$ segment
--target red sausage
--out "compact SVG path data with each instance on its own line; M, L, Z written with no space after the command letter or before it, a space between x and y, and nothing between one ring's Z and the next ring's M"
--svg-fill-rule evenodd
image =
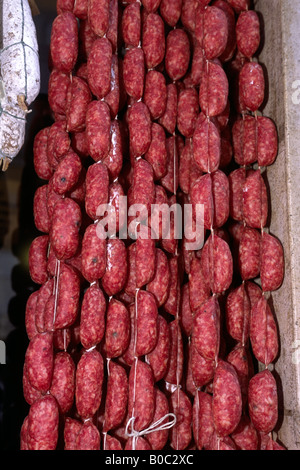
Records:
M80 280L79 276L73 268L67 265L61 265L58 281L58 290L57 305L54 326L55 330L60 329L73 325L77 316L79 307L80 289Z
M121 291L125 285L127 278L127 273L128 269L127 264L127 252L125 244L122 240L116 238L108 240L106 247L106 269L101 281L102 286L106 293L110 296L115 295Z
M167 85L167 97L166 108L164 114L160 117L158 121L165 129L165 130L171 134L173 134L175 130L177 117L177 104L178 98L176 85L172 83Z
M258 230L249 227L245 227L242 232L239 247L239 266L241 275L243 280L247 280L255 278L259 275L260 271L261 249L261 236Z
M211 120L207 120L205 116L201 113L197 120L193 137L193 155L196 163L200 170L206 173L215 171L219 168L220 160L221 140L219 131L215 124Z
M249 413L251 420L257 431L265 433L270 433L274 428L277 422L278 416L278 407L277 384L271 372L267 369L266 369L256 374L250 381L248 393L249 409Z
M215 361L205 359L201 354L199 354L197 349L194 344L194 339L192 334L192 341L190 347L190 363L191 373L194 385L197 389L204 386L210 384L214 376L215 369L216 365Z
M220 307L217 298L213 296L203 303L199 309L194 312L193 331L193 343L200 355L201 355L206 359L212 361L216 359L219 353L220 343Z
M253 62L247 62L243 67L240 73L239 78L239 86L240 98L244 106L249 110L254 112L260 108L262 104L264 99L265 89L265 82L264 75L262 67L259 63Z
M107 156L103 161L107 168L109 172L110 176L113 181L118 177L121 171L123 163L123 158L124 146L122 140L121 124L118 120L114 119L111 123L110 136L111 139L110 144L110 148L109 152Z
M195 88L183 89L179 94L178 100L177 121L177 126L179 131L183 136L188 137L192 137L193 135L199 111L198 93Z
M148 14L143 23L142 46L144 52L145 62L147 69L152 69L157 66L163 61L165 54L165 30L164 23L162 19L159 14L152 12Z
M231 284L233 273L233 263L231 251L227 242L216 235L211 234L205 243L202 252L202 268L204 277L209 280L210 286L213 293L221 293L229 288Z
M141 288L146 285L153 280L155 273L156 264L156 259L155 240L149 237L151 235L147 229L143 231L141 226L141 230L138 234L138 237L136 241L136 258L135 262L136 274L136 284L137 288ZM145 232L149 235L148 239L143 237L145 237Z
M73 12L77 18L81 19L85 19L87 18L88 6L88 0L75 0L73 11Z
M155 255L156 259L155 264L155 272L154 276L151 281L147 285L147 291L151 292L154 296L156 300L158 307L162 306L166 301L168 297L169 292L170 278L170 272L168 260L166 255L162 249L156 248L155 251Z
M168 367L170 351L170 333L167 321L160 315L158 315L157 322L158 335L157 340L157 344L151 352L147 354L146 361L151 367L153 374L155 383L165 377Z
M105 332L105 322L106 304L106 300L102 291L98 285L92 285L85 291L82 302L80 320L80 339L81 343L86 350L101 342Z
M182 29L173 29L168 35L166 41L166 46L165 65L166 71L171 80L175 81L183 78L186 73L188 69L190 58L190 44L188 36L186 32Z
M183 450L187 448L191 441L192 437L192 406L191 402L186 393L179 389L178 389L174 392L173 392L170 398L170 411L176 415L176 424L171 428L170 433L170 443L171 447L175 450Z
M227 76L223 69L219 64L212 62L208 62L207 66L205 67L199 90L199 103L202 112L211 117L221 114L226 108L228 97L228 88L229 88Z
M50 74L49 78L48 87L48 99L49 105L53 113L65 116L66 114L67 95L70 84L71 83L69 74L56 69L53 69Z
M158 180L165 176L167 172L167 159L166 136L164 128L159 124L157 122L153 122L151 126L151 142L147 152L146 151L145 158L149 164L150 163L153 169L153 176L155 180Z
M51 178L53 171L49 164L47 156L48 134L50 129L50 125L40 130L36 135L34 139L33 150L33 160L35 172L36 172L38 177L44 180L48 180Z
M219 58L222 62L227 62L231 60L236 50L236 30L235 32L236 24L236 20L235 13L232 7L224 0L215 0L212 5L219 8L225 13L227 21L228 29L228 34L227 41L225 49Z
M39 295L39 290L36 290L30 294L27 300L25 310L25 327L28 338L30 341L38 332L35 321L35 315L38 297Z
M245 415L246 416L242 416L241 420L235 431L233 432L231 437L234 441L236 445L238 450L258 450L258 433L252 423L249 417Z
M104 38L99 38L94 41L87 61L87 65L88 81L91 92L99 99L103 98L105 96L109 93L111 85L111 74L112 52L112 46L110 42L107 38L103 37Z
M183 341L181 329L176 319L169 323L170 339L170 348L169 361L167 371L164 377L165 381L171 384L177 384L181 382L183 371L183 362L184 358L183 349Z
M238 168L230 173L228 177L229 185L229 203L230 217L237 221L243 221L244 217L243 210L243 189L245 181L246 176L246 172L244 168Z
M70 147L71 140L66 128L66 120L61 120L53 123L50 127L48 135L47 144L47 156L48 162L53 171L55 169L60 159L65 155L66 155Z
M53 249L57 259L64 260L72 258L77 252L79 244L79 230L81 226L82 218L81 210L78 204L73 200L67 197L60 200L55 204L52 218L52 222L49 235L50 243Z
M87 281L91 283L98 280L102 278L105 272L107 264L107 253L106 255L107 244L106 239L99 238L97 231L97 224L90 224L86 229L83 237L82 244L81 256L82 262L82 273L84 277Z
M98 216L98 211L99 206L106 205L108 201L109 181L109 176L107 168L103 163L99 162L89 166L87 171L86 178L86 192L85 207L87 215L93 220L97 220Z
M207 60L211 60L220 56L224 51L227 44L228 34L228 25L226 16L223 10L215 6L209 6L204 9L199 5L196 11L195 35L197 40L201 43Z
M249 331L250 315L251 309L250 300L246 289L243 283L242 285L232 290L228 295L226 301L226 324L228 332L234 339L244 344L247 340L249 336Z
M277 155L278 149L278 137L277 130L275 125L271 119L263 116L257 116L257 160L259 166L268 166L274 163Z
M158 310L154 296L149 292L142 290L137 292L136 307L136 356L142 356L148 354L154 349L157 343L158 335Z
M161 117L164 113L166 108L167 98L167 91L166 80L164 76L161 72L155 70L151 70L146 73L145 80L143 100L148 107L152 120L156 120Z
M250 2L250 0L227 0L228 2L234 9L237 13L240 13L241 11L248 10Z
M42 235L35 238L31 243L28 256L29 271L31 278L34 282L38 284L42 284L46 282L48 278L47 267L47 259L49 238L48 235Z
M260 300L252 307L250 321L250 339L253 353L256 359L267 366L275 360L278 354L279 349L278 332L275 319L266 299L262 296Z
M208 393L199 390L196 392L196 396L193 405L193 434L196 442L197 448L200 450L208 448L214 431L214 426L212 410L212 396Z
M124 10L122 16L122 33L124 42L126 47L133 46L131 47L136 47L139 45L141 33L141 8L139 2L134 2L127 5Z
M86 116L86 136L89 155L97 162L104 159L108 156L110 150L111 140L110 132L111 130L111 123L110 110L108 104L104 102L96 100L93 100L88 106Z
M261 175L260 170L249 170L247 174L243 188L243 214L245 223L250 227L255 228L261 228L265 226L267 222L268 212L268 198L266 185L262 176Z
M37 333L30 341L25 354L25 366L27 370L29 382L36 389L44 393L48 391L51 385L53 370L53 335L51 332Z
M109 0L88 0L88 19L92 29L97 36L102 37L106 32L108 28L109 20Z
M27 440L28 450L55 450L57 446L59 433L59 408L56 399L51 395L45 395L30 406L28 417Z
M169 294L164 306L164 310L175 317L179 310L180 295L179 264L177 256L174 256L169 259L170 281Z
M272 235L263 232L261 238L261 270L260 274L261 280L261 287L264 292L277 290L281 285L283 281L284 277L284 256L283 247L281 243L277 238Z
M68 88L67 96L66 101L66 112L67 128L68 132L79 132L85 130L85 120L86 110L88 105L92 98L92 96L88 85L85 80L84 80L79 77L74 76Z
M128 396L128 378L125 369L120 365L113 361L109 361L108 366L109 374L108 372L107 389L105 404L103 431L106 432L121 425L126 415Z
M153 418L152 424L156 423L157 421L161 419L169 413L169 407L168 400L166 396L159 388L155 388L155 410ZM168 441L169 431L168 429L164 429L166 430L155 431L147 435L147 439L149 442L153 450L163 450ZM163 424L168 422L167 418L163 419Z
M50 53L53 67L60 71L64 72L68 74L73 70L78 56L78 29L76 17L72 12L68 11L57 16L54 20L52 26L50 44Z
M82 425L77 437L77 443L76 450L100 450L100 435L99 431L95 425L90 421L85 421Z
M219 360L218 364L216 368L213 383L213 416L215 429L218 436L223 437L230 435L236 428L240 420L242 411L242 401L240 385L237 374L233 366L223 360Z
M103 359L100 353L95 349L84 352L81 357L77 365L75 384L75 398L77 411L83 420L92 417L98 409L101 403L103 378L104 372Z
M54 357L53 374L50 390L51 395L55 397L59 406L60 412L64 414L70 411L73 404L75 391L75 364L70 354L64 351L56 353Z
M126 51L126 53L123 62L123 77L125 89L127 94L134 99L138 100L142 97L144 89L145 65L145 61L143 49L138 47L134 47Z
M130 318L128 310L124 304L116 299L112 299L109 303L106 315L105 342L104 347L107 357L112 358L121 356L125 352L129 345L130 337Z
M198 2L197 0L183 0L182 2L181 17L181 21L184 27L191 32L194 32L195 28L195 19Z
M112 119L115 119L117 115L119 110L120 98L120 88L119 65L119 59L117 55L113 53L112 57L111 68L111 75L110 90L108 94L104 97L104 101L108 104L111 112Z
M75 186L79 179L82 169L82 165L81 161L79 157L74 151L70 149L66 155L62 159L58 164L56 169L52 178L52 187L55 192L60 195L63 195L71 191Z
M234 158L236 162L240 165L249 165L255 162L258 156L257 151L257 121L254 116L246 115L241 119L235 120L232 131L232 138L234 150Z
M240 13L236 25L236 35L237 47L239 50L245 57L250 58L255 54L260 44L260 24L258 14L253 10L249 10Z
M148 150L151 143L151 118L150 113L148 107L145 103L141 102L135 102L129 110L128 122L129 128L129 138L130 150L133 157L138 157L144 155Z
M180 309L180 318L181 326L182 330L185 335L185 336L190 337L192 333L193 325L193 313L190 306L190 288L189 281L182 286L181 300Z
M136 431L141 431L149 426L153 419L155 408L155 402L154 381L152 371L149 365L137 359L131 367L129 375L129 384L128 407L127 416L129 420L132 416L135 418L133 426ZM131 431L131 426L129 426L129 431Z
M161 0L160 5L160 13L162 17L167 24L172 27L175 27L180 18L181 13L182 1L183 0Z

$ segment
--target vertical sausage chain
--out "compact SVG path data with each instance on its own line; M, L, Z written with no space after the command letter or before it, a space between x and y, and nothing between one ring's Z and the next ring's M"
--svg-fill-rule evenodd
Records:
M277 384L271 370L278 355L279 333L269 299L272 292L280 288L284 278L284 254L279 240L268 231L269 220L266 169L277 157L277 130L272 120L262 115L264 100L264 72L257 58L260 42L260 20L248 0L57 0L57 15L52 24L48 97L54 123L37 133L34 143L34 168L41 182L34 195L33 207L35 226L40 233L32 242L29 252L29 270L36 287L26 304L25 324L29 342L24 361L23 390L29 409L21 429L21 449L52 450L234 450L285 449L273 434L278 422Z

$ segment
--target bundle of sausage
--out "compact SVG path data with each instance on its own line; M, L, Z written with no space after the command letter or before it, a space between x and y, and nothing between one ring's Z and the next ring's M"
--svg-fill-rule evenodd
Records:
M267 449L278 446L270 434L275 424L275 386L273 377L267 367L275 358L275 335L266 293L280 286L283 274L278 272L278 262L270 264L269 252L274 253L274 239L266 231L266 219L260 218L267 202L260 175L260 168L274 161L277 151L273 146L272 158L267 152L265 135L275 146L276 132L267 118L252 115L261 105L246 102L257 94L247 91L247 74L240 73L241 118L236 119L230 91L232 76L242 62L256 67L249 50L256 14L245 1L169 0L118 1L114 0L57 0L57 16L53 23L50 48L49 104L53 114L53 124L36 135L34 146L34 166L41 183L34 196L34 221L40 235L32 241L29 253L30 274L37 287L28 299L25 320L29 343L24 362L23 391L30 409L21 429L21 449L105 450L228 449L246 448L248 435L260 437ZM246 144L259 159L259 170L248 169L257 159L245 161ZM265 363L266 370L250 379L253 360ZM272 395L274 407L268 412L265 405ZM186 218L179 220L184 232L178 231L178 217L183 211ZM260 274L262 289L252 281ZM198 204L204 207L199 226ZM283 263L283 254L277 250L279 262ZM235 254L238 236L240 255ZM259 226L250 223L259 216ZM232 171L233 163L242 167Z

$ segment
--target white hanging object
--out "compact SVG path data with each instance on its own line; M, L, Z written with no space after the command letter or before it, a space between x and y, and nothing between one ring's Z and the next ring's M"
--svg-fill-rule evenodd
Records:
M40 71L38 45L35 25L33 21L31 8L32 0L18 0L0 0L0 16L2 31L0 57L0 166L4 172L10 163L18 154L24 144L25 136L26 116L29 111L29 107L39 94L40 88Z

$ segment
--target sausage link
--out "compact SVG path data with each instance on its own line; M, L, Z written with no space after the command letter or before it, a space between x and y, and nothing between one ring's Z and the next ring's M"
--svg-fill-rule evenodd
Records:
M28 258L29 272L32 280L36 283L41 285L46 282L48 278L47 267L47 258L49 239L49 235L40 235L32 241L29 249Z
M106 265L106 269L101 281L102 286L106 293L110 296L115 295L122 291L127 279L127 273L128 269L127 264L127 252L125 244L122 240L116 238L108 240L106 247L106 258L107 260Z
M166 41L165 68L168 75L171 80L175 81L179 80L184 77L187 72L189 64L191 52L190 51L190 44L188 36L186 32L182 29L175 28L168 33Z
M259 63L253 62L247 62L243 67L240 73L239 78L239 86L240 98L244 106L249 110L253 112L258 110L261 106L263 102L265 93L265 82L264 75L262 67Z
M218 169L220 162L221 140L219 131L215 124L210 119L208 122L206 118L201 112L196 123L193 138L193 155L196 163L200 170L206 173L215 171Z
M70 354L64 351L60 352L57 352L54 357L53 372L52 380L50 390L51 395L55 397L56 399L61 413L65 414L65 413L69 412L73 404L75 392L75 364Z
M50 126L49 126L40 130L36 135L34 139L33 148L33 158L34 168L37 175L40 179L44 180L48 180L51 178L53 171L49 164L47 155L48 137Z
M85 209L88 216L93 220L97 220L98 216L97 212L100 205L106 205L108 201L109 181L109 176L107 168L103 163L100 162L89 166L87 171L86 178L86 190Z
M164 128L159 124L157 122L153 122L151 126L151 142L149 147L145 155L145 160L150 163L153 169L153 174L154 180L159 180L166 175L167 171L167 159L168 159L166 143L166 136Z
M243 283L242 285L232 290L228 295L226 301L226 323L227 329L230 335L236 340L244 344L247 340L249 336L249 331L250 315L251 309L250 300L246 289Z
M60 71L70 74L76 64L78 53L78 29L76 17L72 12L68 11L58 15L54 20L52 25L50 43L50 54L53 67Z
M157 324L158 324L157 328L158 330L157 343L153 350L148 353L146 359L147 363L151 366L155 382L157 382L163 378L164 378L167 371L169 361L170 349L170 333L167 321L160 315L158 315Z
M134 2L127 5L123 11L121 24L122 28L122 34L124 42L126 47L133 46L131 47L136 47L139 45L141 33L141 8L139 2Z
M59 408L56 399L51 395L45 395L30 406L28 417L28 423L27 438L28 450L55 450L58 444L59 428Z
M220 307L217 298L213 296L202 304L200 308L194 312L193 331L193 343L200 355L201 355L206 359L212 361L216 359L219 353L220 343Z
M53 335L51 332L37 333L29 343L25 355L25 364L28 374L28 378L31 385L38 390L44 393L48 391L51 385L53 370Z
M52 178L52 185L53 189L56 193L60 195L64 195L72 190L75 186L79 179L80 174L82 170L82 165L81 160L77 154L72 150L70 149L66 155L62 159L58 164L56 169Z
M59 276L58 285L58 293L56 313L54 324L54 329L56 330L68 327L74 324L76 320L79 309L80 289L80 278L76 271L72 267L62 264Z
M176 415L176 424L171 428L170 433L170 443L171 447L175 450L183 450L187 448L191 441L192 437L192 405L190 400L186 393L179 389L178 389L174 392L173 392L170 398L170 411Z
M91 283L98 280L102 278L105 273L107 265L107 243L106 239L101 239L98 235L97 224L90 224L86 229L82 241L81 261L82 263L82 273L84 277L87 281Z
M205 67L199 90L199 103L202 112L211 117L219 115L223 113L226 107L228 98L228 90L229 86L227 76L223 69L219 64L212 62L208 62L207 66Z
M208 448L212 437L214 432L214 426L212 408L212 397L209 393L198 390L195 397L193 405L193 419L192 423L193 429L193 435L196 442L197 448L200 450Z
M239 246L239 264L241 276L243 280L247 280L255 278L259 275L260 271L261 247L261 236L257 229L254 229L249 227L245 227L242 233Z
M125 55L123 62L123 76L124 86L127 94L134 99L138 100L142 98L144 89L145 67L145 59L143 49L135 47L128 50Z
M237 20L236 27L236 35L237 47L240 52L246 57L250 59L253 55L254 56L260 44L260 23L258 15L255 10L249 10L240 13Z
M279 348L278 335L278 331L274 316L266 299L262 296L260 300L252 307L250 321L250 339L253 352L254 355L259 361L267 366L275 360L278 354Z
M145 80L143 100L148 107L150 114L152 120L156 120L161 117L164 113L166 108L167 96L167 91L166 80L164 76L161 72L154 70L150 70L146 73Z
M267 368L252 377L249 383L248 395L249 409L249 413L251 420L257 431L265 433L270 433L274 428L278 419L278 406L277 385L275 379L272 374Z
M49 237L50 243L53 249L57 259L64 260L69 259L75 255L79 246L79 230L81 226L82 218L81 210L78 204L73 200L67 197L57 202L54 207Z
M159 388L155 387L155 410L152 423L153 425L157 421L165 416L169 413L169 407L168 400L166 396ZM151 433L147 436L147 440L148 440L151 446L152 450L163 450L168 441L169 433L169 429L157 431ZM163 423L167 423L166 418Z
M261 287L264 292L277 290L282 284L284 277L284 254L283 247L281 243L277 238L272 235L263 232L261 238L261 261L260 259L261 267L260 273L261 283Z
M210 286L213 293L221 293L227 290L231 284L233 273L233 263L231 251L227 242L216 235L211 234L207 240L202 250L202 266L204 277L209 280Z
M85 292L82 301L80 319L80 339L81 343L86 350L100 343L105 334L105 328L106 300L102 291L98 285L91 285Z
M128 407L127 418L135 417L134 424L134 429L137 431L141 431L149 426L153 419L155 408L155 404L154 381L152 371L149 365L137 359L131 367L129 375L129 384Z
M170 277L170 270L168 260L166 255L162 249L156 248L155 251L156 258L155 265L156 267L154 276L151 281L147 283L146 289L153 294L156 300L158 307L162 306L166 301L169 293Z
M131 325L130 324L130 316L127 308L123 303L116 299L112 299L109 303L106 315L105 342L104 347L107 357L112 358L121 356L127 349L129 345Z
M103 430L105 432L118 427L123 421L126 415L128 396L128 378L125 369L120 365L113 361L109 361L109 373L107 383L107 389L105 401L105 406Z
M136 356L142 356L148 354L154 349L157 343L158 335L158 310L154 296L149 292L142 290L137 292L136 310L137 308L136 329Z
M95 349L92 350L83 352L83 353L77 365L75 381L75 399L77 411L83 420L84 419L91 418L96 412L101 404L102 394L102 388L104 372L103 359L100 353Z
M143 23L142 34L142 47L144 52L145 62L147 69L152 69L156 67L161 64L164 58L166 45L165 44L165 28L164 23L160 15L154 12L148 14Z
M88 104L86 116L86 136L89 155L97 162L106 158L109 154L111 143L111 123L110 110L108 104L105 102L94 100Z
M108 28L109 20L109 0L88 0L88 20L94 33L101 38L104 36Z
M240 385L237 374L233 366L223 360L219 360L215 372L213 383L213 416L215 429L218 436L222 437L229 436L236 428L240 420L242 411L242 401Z

